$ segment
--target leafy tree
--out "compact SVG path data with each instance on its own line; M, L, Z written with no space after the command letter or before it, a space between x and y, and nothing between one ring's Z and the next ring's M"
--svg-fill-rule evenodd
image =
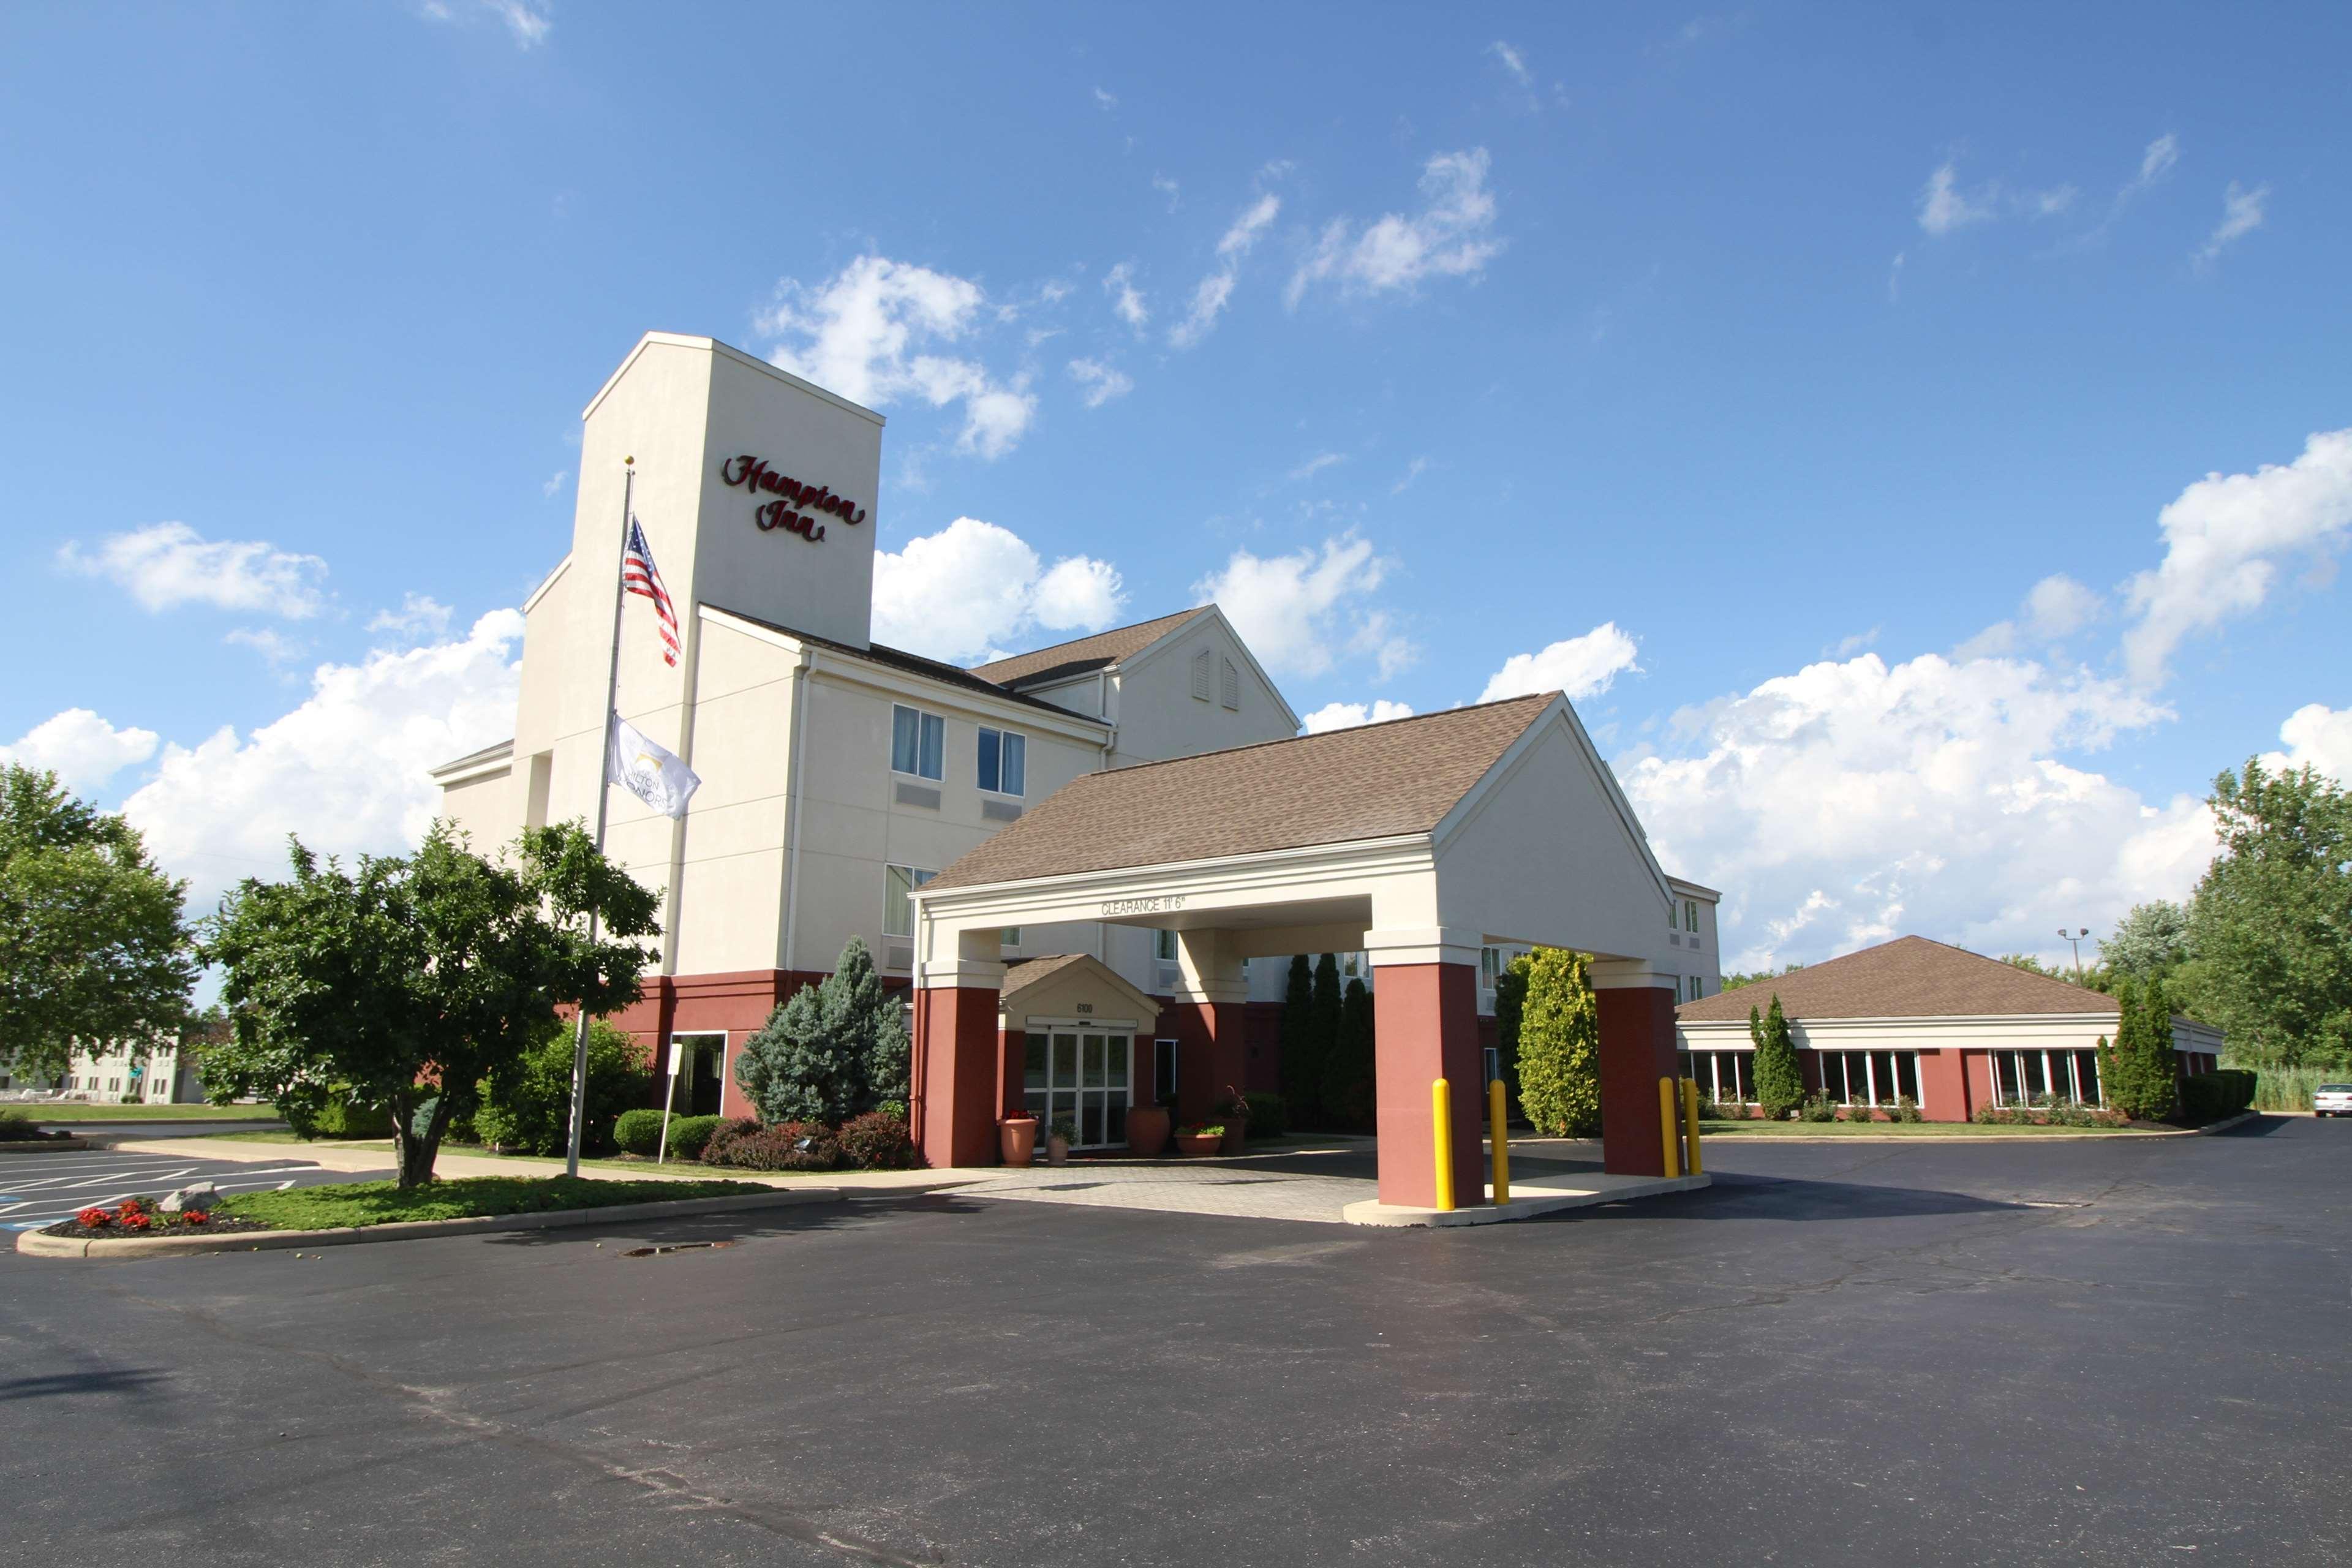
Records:
M1370 1129L1376 1118L1377 1100L1374 1010L1372 995L1360 978L1349 979L1342 997L1339 1036L1331 1058L1329 1073L1333 1115L1343 1126Z
M1496 1005L1498 1073L1505 1083L1510 1101L1517 1102L1521 1099L1518 1061L1525 1004L1531 963L1527 953L1515 956L1496 976Z
M1767 982L1801 970L1805 966L1801 963L1792 963L1777 969L1769 967L1754 972L1735 972L1722 977L1721 989L1727 992L1751 984Z
M2117 924L2113 933L2097 943L2101 962L2107 968L2142 980L2171 971L2188 956L2189 910L2184 905L2159 900L2136 905Z
M1343 1003L1336 955L1328 952L1319 956L1315 966L1308 1018L1309 1049L1315 1062L1321 1119L1326 1122L1337 1117L1339 1083L1337 1069Z
M559 1021L534 1047L478 1085L478 1108L473 1118L476 1131L484 1142L537 1155L562 1155L567 1151L576 1038L571 1021ZM588 1042L583 1149L599 1153L611 1145L613 1125L623 1112L645 1105L650 1082L646 1049L631 1036L601 1020L593 1020Z
M2150 1120L2168 1120L2178 1108L2179 1085L2170 1005L2160 975L2150 978L2143 994L2140 1040L2142 1058L2138 1079L2142 1105L2139 1114Z
M62 788L54 773L10 763L0 776L0 1048L22 1075L45 1078L65 1073L76 1048L127 1047L140 1059L187 1021L194 969L183 915L185 883L165 877L148 858L141 835L120 816L100 813Z
M2181 989L2194 1015L2228 1031L2233 1058L2249 1065L2352 1068L2352 794L2309 767L2277 773L2251 759L2241 774L2222 772L2210 798L2222 848L2200 882L2190 907Z
M902 1005L885 991L863 939L853 935L841 952L834 973L786 1000L746 1043L737 1060L735 1076L764 1122L814 1121L835 1126L907 1093L912 1047Z
M2128 1117L2142 1120L2158 1117L2158 1089L2152 1081L2150 1026L2139 984L2127 974L2118 979L2116 995L2120 1010L2117 1031L2102 1061L2103 1085L2109 1106Z
M333 1096L391 1114L398 1184L405 1189L429 1182L441 1139L453 1118L473 1112L479 1081L508 1071L556 1026L559 1007L583 1005L592 1016L615 1011L638 998L640 972L654 954L639 940L657 933L656 896L601 854L576 824L525 831L508 860L494 862L472 851L454 826L437 821L413 858L362 856L350 871L291 841L292 879L270 884L248 878L224 900L198 955L223 967L233 1037L208 1053L206 1089L217 1102L246 1093L270 1097L297 1120L316 1115ZM582 928L593 909L603 928L593 943Z
M1803 1104L1805 1097L1801 1070L1791 1034L1777 992L1771 995L1769 1012L1759 1018L1751 1005L1750 1034L1756 1048L1753 1068L1757 1093L1763 1118L1780 1121Z
M1313 967L1307 954L1297 954L1291 958L1278 1037L1283 1091L1293 1123L1303 1127L1319 1125L1322 1110L1322 1059L1313 1046Z
M1599 1070L1599 1012L1590 976L1590 955L1560 949L1537 948L1529 955L1526 991L1517 1039L1522 1109L1538 1131L1550 1136L1590 1137L1602 1131Z

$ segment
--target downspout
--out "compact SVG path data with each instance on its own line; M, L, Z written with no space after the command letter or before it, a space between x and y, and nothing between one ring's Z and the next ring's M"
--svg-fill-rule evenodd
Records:
M779 954L779 967L790 973L796 952L797 882L804 813L804 786L802 765L808 700L812 688L807 679L814 659L804 648L793 670L792 736L788 745L787 848L786 902L782 949Z

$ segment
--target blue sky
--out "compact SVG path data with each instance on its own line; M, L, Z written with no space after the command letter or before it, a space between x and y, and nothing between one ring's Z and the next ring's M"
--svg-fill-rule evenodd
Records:
M2352 18L2342 7L1870 7L1758 4L1722 12L1402 8L638 9L446 0L334 7L9 8L0 16L0 280L16 309L0 405L29 678L0 693L0 739L131 814L205 906L227 878L270 868L285 831L338 848L395 847L430 811L416 769L506 732L516 605L567 543L579 407L643 330L707 332L835 383L890 415L878 533L898 624L965 659L1220 595L1304 714L1424 710L1531 683L1569 685L1673 867L1721 887L1735 959L1814 959L1906 930L2003 952L2187 889L2210 849L2195 801L2218 768L2268 752L2352 773L2352 640L2335 570L2352 524L2345 58Z

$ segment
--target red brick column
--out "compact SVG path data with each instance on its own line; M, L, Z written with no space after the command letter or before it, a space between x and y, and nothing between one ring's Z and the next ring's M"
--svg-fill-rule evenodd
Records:
M915 1055L919 1076L919 1137L923 1154L933 1167L993 1164L1000 1161L997 1131L1000 1069L999 991L992 987L933 987L917 991L915 1007Z
M1618 1174L1661 1176L1666 1173L1664 1150L1658 1079L1679 1075L1675 1027L1675 991L1662 986L1626 986L1597 989L1604 1171Z
M1178 1040L1178 1121L1196 1122L1213 1118L1215 1106L1228 1087L1246 1088L1245 1010L1244 1004L1177 1001L1163 1006L1159 1022L1166 1037ZM1139 1104L1147 1101L1149 1082L1136 1098Z
M1920 1051L1918 1058L1921 1109L1924 1119L1931 1121L1963 1122L1969 1121L1973 1108L1961 1050L1956 1047Z
M1476 967L1466 963L1433 963L1380 966L1375 973L1373 989L1376 1058L1379 1199L1384 1204L1427 1207L1436 1203L1432 1082L1442 1076L1450 1083L1454 1194L1458 1207L1485 1202L1482 1069L1476 1007Z

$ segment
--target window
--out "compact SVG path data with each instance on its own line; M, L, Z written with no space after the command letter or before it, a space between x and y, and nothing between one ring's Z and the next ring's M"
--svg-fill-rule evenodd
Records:
M1702 1097L1721 1104L1755 1104L1752 1050L1706 1051L1682 1052L1682 1075L1695 1079Z
M893 708L892 771L935 781L943 779L944 721L941 717L894 703Z
M1223 659L1222 663L1220 691L1220 705L1228 710L1238 710L1240 704L1240 683L1237 667L1231 659Z
M977 779L980 789L1020 797L1025 794L1025 737L1015 733L982 726L979 730Z
M1686 994L1685 999L1694 1001L1701 998L1704 994L1704 977L1694 975L1686 977L1685 986Z
M1155 932L1155 951L1157 959L1163 963L1174 963L1178 961L1178 935L1173 930L1160 930Z
M1204 647L1192 657L1191 667L1191 694L1194 699L1204 701L1211 700L1212 668L1212 651Z
M2095 1105L2105 1104L2095 1050L2006 1049L1991 1052L1996 1103L2009 1104L2067 1102Z
M1486 946L1481 949L1481 987L1491 991L1495 988L1503 963L1500 948Z
M1177 1093L1178 1040L1162 1038L1154 1041L1154 1103L1172 1102Z
M1003 929L1000 933L1000 945L1006 948L1017 948L1022 945L1022 928L1015 926Z
M1891 1106L1902 1096L1918 1103L1917 1052L1853 1052L1823 1051L1815 1053L1819 1064L1822 1092L1834 1101L1843 1104Z
M884 916L884 932L886 936L910 937L914 934L910 896L913 890L925 885L938 874L933 871L892 865L886 867L886 901Z
M1700 931L1698 921L1698 906L1696 900L1684 900L1685 931L1695 933Z

